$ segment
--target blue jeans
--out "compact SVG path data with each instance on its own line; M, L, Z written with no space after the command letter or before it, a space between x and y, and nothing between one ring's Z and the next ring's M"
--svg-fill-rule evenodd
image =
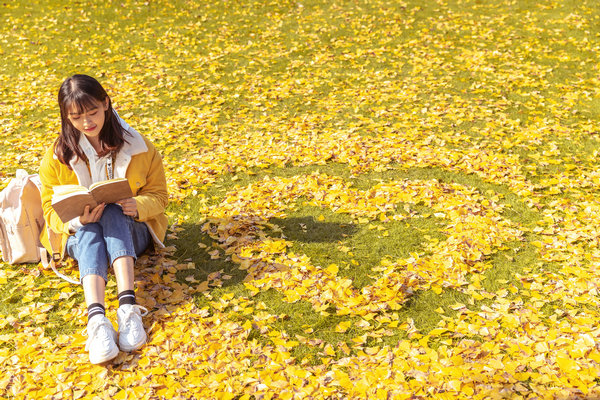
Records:
M125 256L129 256L135 259L145 251L153 241L146 224L136 221L132 218L123 214L122 210L117 204L107 204L98 223L87 224L78 229L76 233L68 238L66 248L66 253L78 262L81 281L87 275L92 274L102 276L106 282L108 268L112 265L115 259Z

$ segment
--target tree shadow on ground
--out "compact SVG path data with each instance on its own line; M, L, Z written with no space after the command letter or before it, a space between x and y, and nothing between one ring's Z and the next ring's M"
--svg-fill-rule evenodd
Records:
M171 238L166 245L174 245L176 249L174 255L181 264L191 263L189 269L179 270L176 275L178 280L182 283L193 284L189 279L192 277L197 281L201 282L207 280L210 274L222 272L223 274L230 275L231 279L227 280L222 286L239 284L245 278L245 271L239 270L237 265L218 247L218 242L212 239L207 233L202 231L202 224L182 224L176 238ZM218 249L218 258L210 254Z
M358 231L358 227L354 224L347 223L321 222L317 221L311 216L305 217L297 217L285 219L279 218L273 218L268 221L280 227L285 238L290 241L296 241L308 243L313 243L336 242L353 235Z
M169 240L167 244L176 246L175 255L179 263L192 263L189 269L180 270L177 274L177 278L181 283L200 282L207 280L210 274L228 276L224 279L221 288L240 284L246 276L246 271L239 269L238 265L231 260L231 256L226 254L217 241L213 239L210 235L202 230L202 224L183 224L176 237ZM274 239L284 238L289 241L295 242L318 243L333 243L341 240L356 233L358 229L356 225L345 223L320 222L311 217L295 217L290 219L273 218L268 221L270 225L276 225L273 229L266 228L266 234ZM231 218L231 222L240 222L234 218ZM227 225L230 220L225 220L223 224ZM221 239L226 240L227 236Z

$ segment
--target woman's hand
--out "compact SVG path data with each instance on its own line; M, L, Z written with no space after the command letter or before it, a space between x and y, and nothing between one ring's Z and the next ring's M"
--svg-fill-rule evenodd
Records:
M133 198L128 198L115 203L122 207L122 209L124 214L131 217L136 218L138 217L138 213L137 204L136 200Z
M80 224L85 225L90 223L94 223L99 221L102 215L105 206L104 202L90 211L90 205L86 206L83 215L80 216Z

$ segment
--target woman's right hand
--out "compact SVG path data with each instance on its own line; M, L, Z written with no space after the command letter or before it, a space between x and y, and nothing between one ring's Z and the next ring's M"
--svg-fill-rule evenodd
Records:
M94 223L99 221L102 215L105 206L104 202L90 211L90 205L86 206L83 215L80 216L80 224L85 225L90 223Z

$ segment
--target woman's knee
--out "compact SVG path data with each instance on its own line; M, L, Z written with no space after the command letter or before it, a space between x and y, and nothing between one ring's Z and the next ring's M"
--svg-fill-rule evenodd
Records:
M101 224L95 223L84 224L81 228L79 228L76 234L78 238L82 237L84 235L102 236L103 232Z
M122 221L127 221L127 217L123 212L121 207L115 204L107 204L104 209L101 217L99 221L100 224L112 224L116 223L118 224Z

